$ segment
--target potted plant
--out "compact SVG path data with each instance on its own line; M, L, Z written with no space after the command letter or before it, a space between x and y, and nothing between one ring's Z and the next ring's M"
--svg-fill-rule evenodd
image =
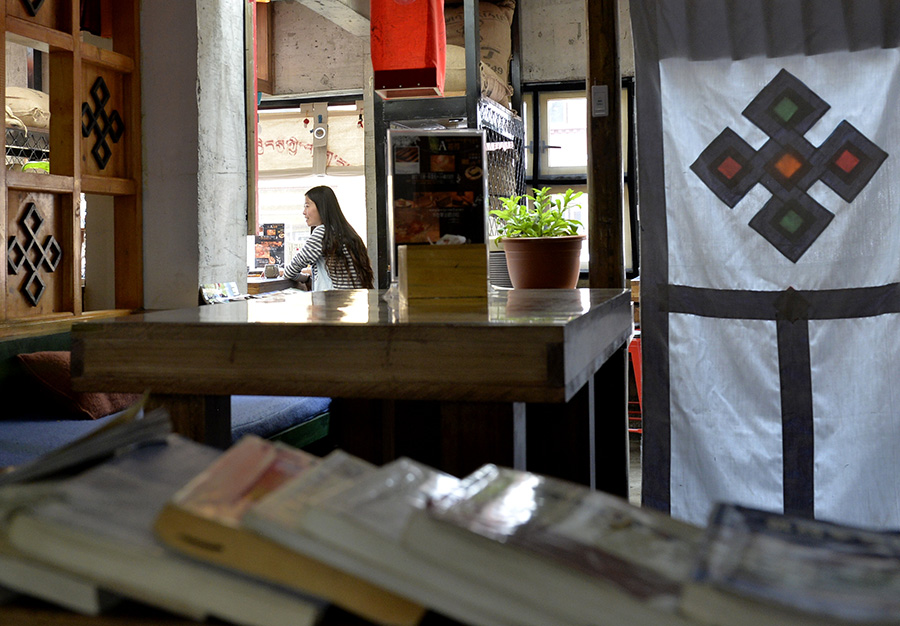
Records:
M578 280L582 245L585 235L578 232L582 225L579 221L565 217L565 213L583 193L569 189L559 198L552 198L549 186L533 190L533 195L517 195L499 198L504 208L491 210L490 214L496 219L498 233L497 242L504 248L510 279L514 288L575 288Z

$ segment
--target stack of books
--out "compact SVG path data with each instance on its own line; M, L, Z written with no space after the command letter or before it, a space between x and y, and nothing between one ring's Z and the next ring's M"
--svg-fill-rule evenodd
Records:
M900 622L900 535L784 516L730 504L718 505L705 530L581 485L489 464L460 479L406 457L378 467L339 450L322 457L249 435L224 452L187 440L159 426L166 416L148 413L145 428L123 424L99 442L75 444L61 463L57 455L24 471L9 471L0 492L0 601L16 593L31 595L83 614L101 614L122 599L136 600L196 620L210 618L245 626L327 624L330 607L363 623L411 626L437 621L492 626L715 624L739 626L754 624L884 624Z

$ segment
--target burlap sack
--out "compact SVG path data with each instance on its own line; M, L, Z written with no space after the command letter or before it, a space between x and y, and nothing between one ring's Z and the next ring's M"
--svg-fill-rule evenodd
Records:
M49 129L50 118L49 94L32 89L21 87L6 87L6 106L10 109L14 116L23 122L28 128L37 129Z
M466 90L466 78L465 51L464 47L455 45L447 45L445 84L444 91L445 95L464 94ZM495 71L482 62L480 66L481 72L481 94L509 108L513 89L509 82L501 79Z
M515 4L515 0L505 0L495 3L484 0L479 3L479 18L481 61L495 73L504 84L509 82L509 64L512 52L511 39L511 28ZM445 18L447 46L465 46L464 27L464 9L462 5L457 6L445 5Z

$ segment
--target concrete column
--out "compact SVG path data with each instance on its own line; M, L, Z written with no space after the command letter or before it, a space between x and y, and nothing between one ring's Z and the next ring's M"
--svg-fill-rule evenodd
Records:
M242 290L246 287L247 190L244 79L244 4L230 0L157 0L141 3L141 60L143 107L143 156L144 296L146 309L174 308L196 305L199 283L236 281Z

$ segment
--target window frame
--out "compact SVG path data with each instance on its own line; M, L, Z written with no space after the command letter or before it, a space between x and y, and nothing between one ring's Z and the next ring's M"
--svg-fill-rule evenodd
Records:
M554 171L545 165L546 151L534 149L546 140L546 102L555 97L587 97L585 81L560 81L556 82L529 83L522 86L522 106L525 119L526 185L528 189L546 187L562 192L569 187L587 192L587 166L580 172ZM636 187L636 142L634 116L635 110L633 77L622 77L623 161L627 230L630 234L631 259L626 259L626 277L630 279L637 277L640 271L640 228L638 194Z

